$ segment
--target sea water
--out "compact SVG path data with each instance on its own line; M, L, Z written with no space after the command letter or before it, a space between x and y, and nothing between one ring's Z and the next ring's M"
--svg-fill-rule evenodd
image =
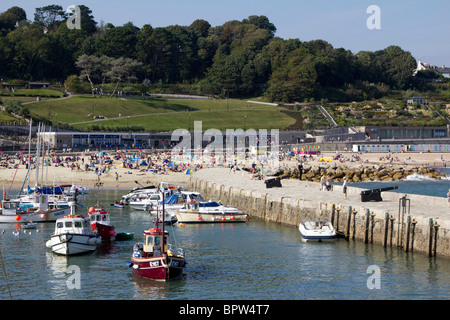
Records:
M253 219L246 223L226 224L192 224L167 226L171 242L185 249L188 264L183 279L159 282L135 276L127 264L130 260L134 243L142 239L142 231L153 226L153 217L145 211L134 211L128 205L123 209L115 208L111 205L125 193L118 190L101 190L98 201L111 213L111 220L117 232L135 232L135 240L101 244L96 252L80 256L68 257L55 255L45 245L54 229L54 223L40 223L36 229L20 230L16 224L0 224L0 248L4 271L0 278L0 299L10 299L6 279L13 299L42 300L140 300L144 299L161 300L279 300L320 299L324 300L411 299L448 299L450 295L450 261L417 253L406 253L395 248L384 248L378 245L340 239L331 242L311 243L302 242L297 228ZM86 215L88 207L98 202L93 192L79 197L77 212Z

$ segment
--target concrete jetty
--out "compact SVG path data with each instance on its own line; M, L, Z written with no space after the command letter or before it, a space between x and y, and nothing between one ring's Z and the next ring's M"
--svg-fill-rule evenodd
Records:
M383 201L379 202L362 202L360 192L365 189L349 186L346 200L341 186L334 185L332 191L320 191L320 183L286 179L281 180L282 187L266 188L265 180L251 180L251 174L245 171L238 171L234 173L225 168L212 168L198 171L190 177L189 186L191 190L201 192L205 199L214 199L219 200L224 204L236 207L246 211L253 217L266 221L290 225L297 227L302 219L309 216L330 218L334 226L341 235L350 240L359 240L368 243L380 244L386 247L395 247L408 252L418 252L432 256L450 258L450 208L446 198L407 194L386 191L381 193Z

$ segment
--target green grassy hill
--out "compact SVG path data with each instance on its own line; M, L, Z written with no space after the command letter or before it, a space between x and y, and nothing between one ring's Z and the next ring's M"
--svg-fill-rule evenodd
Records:
M278 128L282 129L295 123L296 119L282 112L282 107L249 103L243 100L227 99L214 100L188 99L171 99L113 98L106 97L96 98L89 96L76 96L65 99L53 101L44 101L27 105L31 114L50 120L54 124L67 124L76 129L111 131L117 131L129 128L139 128L146 131L171 131L179 128L192 129L194 121L202 121L203 129L215 128L219 130L241 128L267 129ZM93 119L100 116L104 117L101 119Z

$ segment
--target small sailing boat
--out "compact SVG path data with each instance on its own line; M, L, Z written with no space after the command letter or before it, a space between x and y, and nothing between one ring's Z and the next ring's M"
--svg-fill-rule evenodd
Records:
M143 231L144 237L144 242L136 243L133 248L133 252L131 260L128 264L129 267L132 267L134 274L151 279L165 281L167 280L181 277L186 264L184 250L180 248L176 248L169 244L168 241L169 234L164 227L164 215L162 215L162 228L158 228L158 219L155 224L155 228L150 228Z

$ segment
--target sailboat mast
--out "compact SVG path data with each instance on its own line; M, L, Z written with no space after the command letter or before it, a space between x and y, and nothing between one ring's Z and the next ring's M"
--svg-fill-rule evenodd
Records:
M39 171L40 153L40 135L41 125L39 122L37 134L37 138L36 157L36 175L35 188L39 187L38 186L39 176Z
M165 206L164 201L165 203L164 193L164 189L162 192L162 253L164 253L165 243L164 244L165 228Z

